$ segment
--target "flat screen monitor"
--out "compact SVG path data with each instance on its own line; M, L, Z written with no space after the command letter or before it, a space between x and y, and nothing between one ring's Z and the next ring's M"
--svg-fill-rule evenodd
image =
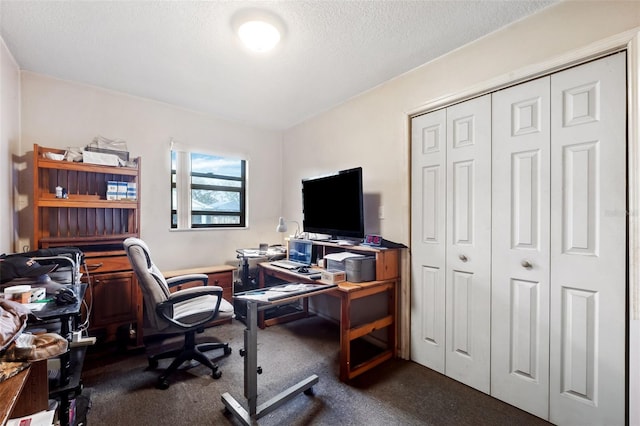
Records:
M339 171L335 174L302 180L303 232L330 235L332 239L343 238L364 238L363 192L362 187L362 167Z

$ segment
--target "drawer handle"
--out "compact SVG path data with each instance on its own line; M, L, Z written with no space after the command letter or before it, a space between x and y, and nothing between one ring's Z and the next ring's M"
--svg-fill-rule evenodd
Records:
M459 257L459 259L463 262L467 262L468 260L468 259L464 254L460 254Z
M101 262L102 263L94 264L87 264L87 268L90 269L97 269L103 266L105 264Z

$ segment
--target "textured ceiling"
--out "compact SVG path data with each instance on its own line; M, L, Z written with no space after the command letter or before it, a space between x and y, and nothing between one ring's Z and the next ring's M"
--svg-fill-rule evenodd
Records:
M22 69L63 79L90 84L168 103L254 126L275 129L285 129L403 73L552 4L558 0L412 1L393 0L369 1L74 1L12 1L0 0L0 34ZM281 22L285 32L281 44L270 54L255 54L243 49L233 31L233 24L241 15L258 10L276 16Z

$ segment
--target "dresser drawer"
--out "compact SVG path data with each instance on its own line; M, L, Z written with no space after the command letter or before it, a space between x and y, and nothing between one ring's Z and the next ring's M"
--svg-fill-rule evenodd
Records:
M233 301L233 274L230 270L229 272L220 272L216 273L208 274L208 281L209 285L220 286L223 290L223 297L228 301Z
M131 267L127 255L117 255L113 256L86 257L86 263L89 273L90 274L94 274L123 271L131 271Z
M206 274L208 277L208 285L223 287L223 296L226 300L231 301L233 300L233 271L237 268L226 265L219 265L217 266L202 267L162 272L166 279L182 275L195 274ZM194 286L203 285L200 281L197 282L187 283L171 288L171 291L176 291L184 288L188 288Z

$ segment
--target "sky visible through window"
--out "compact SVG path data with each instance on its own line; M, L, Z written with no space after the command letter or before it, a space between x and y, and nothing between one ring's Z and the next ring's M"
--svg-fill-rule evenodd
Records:
M209 173L226 176L237 177L241 176L241 160L203 154L193 153L191 155L191 168L193 173Z

